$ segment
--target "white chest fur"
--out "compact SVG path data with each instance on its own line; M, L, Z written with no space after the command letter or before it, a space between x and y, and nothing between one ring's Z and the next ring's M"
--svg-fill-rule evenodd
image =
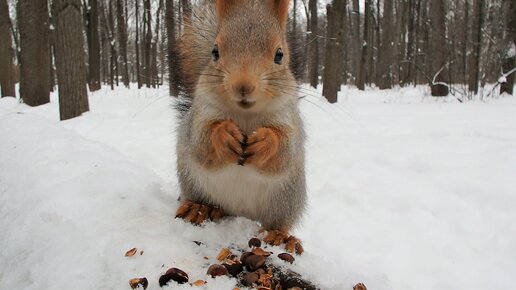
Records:
M213 203L221 206L225 212L231 215L244 216L253 219L257 219L260 211L267 207L270 196L274 191L277 191L282 184L282 180L277 177L272 177L261 174L254 169L248 166L231 165L215 171L207 170L196 164L191 172L195 177L197 185L211 198Z

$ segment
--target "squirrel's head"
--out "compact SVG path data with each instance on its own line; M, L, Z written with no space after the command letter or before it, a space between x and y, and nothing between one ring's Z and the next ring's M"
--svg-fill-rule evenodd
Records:
M210 87L208 94L216 103L232 110L243 112L259 112L279 106L290 99L297 98L294 79L289 68L289 51L286 39L286 28L290 0L215 0L216 12L218 23L218 33L215 39L211 53L212 57L207 68L201 75L199 81L199 86L206 89Z

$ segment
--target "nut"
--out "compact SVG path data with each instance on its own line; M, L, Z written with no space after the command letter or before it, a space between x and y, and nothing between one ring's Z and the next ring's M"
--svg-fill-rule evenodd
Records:
M249 271L254 271L261 267L265 264L266 258L267 257L256 255L251 255L247 257L246 257L243 263Z
M215 264L213 265L212 265L208 268L207 273L209 276L210 274L212 278L214 278L218 276L222 276L227 275L229 274L227 268L221 265Z
M295 258L291 255L287 253L282 253L277 256L282 260L287 262L291 264L295 261Z
M165 284L166 286L171 279L179 284L183 284L188 282L189 278L187 274L183 271L177 268L171 268L163 275L159 278L159 284L162 288Z
M223 248L219 253L217 256L217 260L222 261L229 257L232 253L231 252L228 248Z
M259 279L259 275L255 273L247 273L242 277L241 281L242 285L249 287L250 287Z
M147 278L143 277L145 278L134 278L129 280L130 287L133 289L137 289L140 286L142 286L144 290L145 289L148 287L148 282Z
M367 290L366 286L362 283L359 283L353 287L353 290Z
M227 270L230 275L234 277L238 276L243 270L243 265L239 262L231 264L225 263L223 265Z
M255 237L254 237L250 239L248 243L249 247L261 247L261 240Z
M127 257L131 257L135 255L137 251L137 249L135 248L133 248L129 250L125 253L126 258Z
M270 256L272 253L273 252L266 251L259 247L257 247L252 250L252 252L253 254L266 257Z
M207 282L203 280L198 280L194 282L191 284L194 286L202 286L207 284Z
M248 256L253 255L251 252L245 252L243 253L242 254L240 260L241 262L245 262L244 261Z

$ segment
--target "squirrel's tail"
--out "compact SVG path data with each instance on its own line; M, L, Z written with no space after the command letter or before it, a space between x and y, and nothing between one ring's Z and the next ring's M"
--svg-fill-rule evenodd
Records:
M193 98L194 89L202 72L206 67L211 58L211 53L217 33L218 26L215 11L214 1L206 0L200 2L203 4L195 5L192 9L190 15L185 16L184 23L184 30L179 42L178 49L181 66L181 82L184 90L183 95L189 98Z

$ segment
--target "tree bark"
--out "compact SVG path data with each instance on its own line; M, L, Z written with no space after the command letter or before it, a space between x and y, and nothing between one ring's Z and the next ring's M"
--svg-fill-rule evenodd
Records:
M393 4L392 0L385 0L384 2L383 17L381 22L382 24L382 30L377 74L377 84L380 89L390 89L392 86L392 74L391 65L394 58L394 49L393 45L394 41L393 36L394 29L393 12Z
M365 0L364 13L364 21L363 36L363 40L361 45L360 62L358 76L356 85L359 90L365 90L366 75L367 67L367 58L370 44L369 43L369 32L371 9L371 4L372 6L371 0Z
M15 89L15 84L13 68L13 62L14 52L12 48L12 41L10 27L11 23L9 13L9 9L8 5L7 0L0 0L0 75L1 97L9 96L14 97L16 96Z
M50 102L50 78L49 74L50 68L49 19L49 12L46 0L19 0L17 10L18 27L20 35L20 91L20 96L27 105L36 106Z
M180 78L179 63L178 59L176 35L175 31L175 27L174 0L166 0L166 7L165 11L166 15L167 41L167 49L169 81L169 92L170 96L178 96L179 92Z
M129 88L130 84L128 65L127 50L127 38L128 40L126 23L124 15L124 8L122 0L116 0L117 17L116 15L117 22L118 42L118 52L121 59L121 65L119 66L121 69L122 80L125 87Z
M516 1L512 0L505 0L507 9L507 18L508 16L505 32L505 41L506 49L503 62L503 70L504 74L508 73L511 70L516 67ZM505 93L512 95L513 93L514 82L516 73L513 73L506 77L506 81L501 84L500 90L500 94Z
M151 57L152 39L151 16L151 5L150 0L144 0L144 34L145 32L144 41L144 80L147 87L150 88L151 86Z
M310 47L310 51L309 74L310 84L312 87L317 88L319 80L318 68L319 64L319 52L318 45L319 47L318 35L319 31L318 27L318 23L317 0L309 0L310 22L310 43L311 41Z
M469 78L468 87L469 91L477 95L479 90L480 74L480 54L481 50L482 34L481 30L483 26L484 15L483 10L484 4L484 0L475 0L474 7L473 21L474 25L473 32L473 52L470 58L469 73Z
M447 62L446 35L446 20L444 0L432 0L430 3L430 24L429 45L430 71L430 76L433 80L430 82L431 92L431 96L447 96L449 92L449 87L443 83L448 83L448 68L445 67Z
M342 53L343 37L343 32L342 28L343 24L343 19L345 14L346 2L345 0L333 0L332 3L326 6L327 12L327 31L325 61L325 66L323 80L323 94L331 104L337 102L337 95L340 84L340 77L342 70L342 66L340 61L337 61Z
M89 110L87 91L86 71L85 64L85 53L83 47L83 38L81 10L81 4L79 0L53 0L52 5L52 10L55 20L56 28L56 56L59 96L60 119L65 120L76 117Z
M139 90L142 86L142 82L140 68L141 68L140 59L140 51L139 24L139 0L135 0L135 46L136 62L135 67L136 65L136 76Z
M360 88L358 84L358 79L360 74L361 56L361 49L363 41L361 40L360 29L360 7L359 0L352 0L352 5L353 5L351 13L351 23L352 37L353 67L353 73L355 81L355 85Z
M89 8L87 11L87 32L89 69L88 70L88 82L90 91L96 91L101 89L100 61L101 54L100 50L99 27L98 0L89 0L88 4Z

